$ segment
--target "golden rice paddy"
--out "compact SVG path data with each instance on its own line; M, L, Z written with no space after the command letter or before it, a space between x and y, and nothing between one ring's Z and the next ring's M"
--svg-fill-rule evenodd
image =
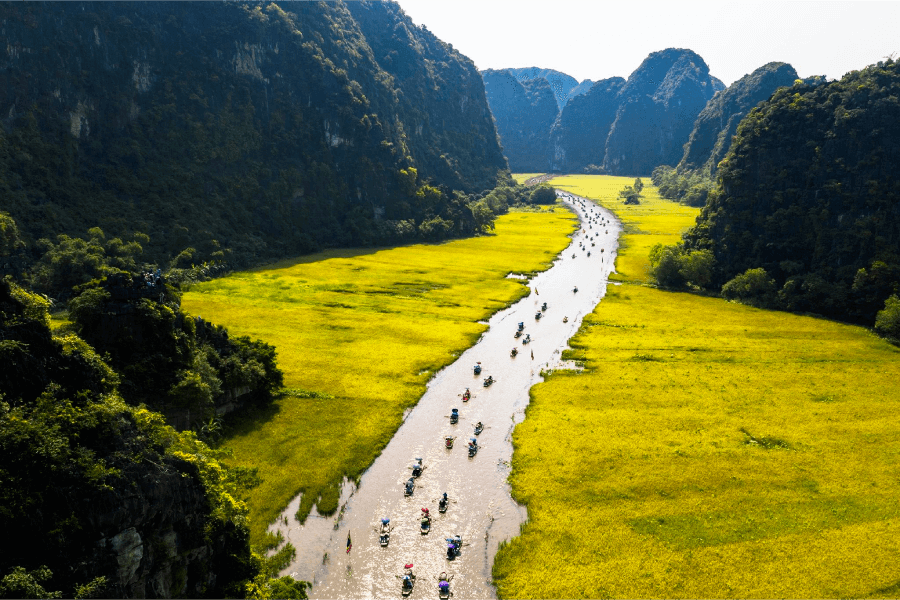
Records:
M247 335L274 344L289 393L278 399L272 408L236 423L224 445L233 450L233 464L258 468L264 482L250 496L253 544L261 544L266 528L298 493L304 493L298 515L303 520L314 504L323 515L336 510L342 478L357 479L380 452L401 423L403 412L417 402L434 372L451 362L478 339L487 326L478 323L528 293L522 281L505 277L511 273L529 274L548 268L554 257L567 245L576 223L571 212L559 208L541 212L513 212L498 219L493 235L428 245L415 245L389 249L333 250L196 285L183 298L184 310L226 327L235 335Z
M554 178L553 185L599 200L616 211L627 227L617 264L624 283L613 287L572 341L570 357L584 361L584 372L556 372L534 389L525 419L515 430L511 481L515 498L528 505L529 522L498 554L493 571L500 598L715 597L896 597L900 591L900 399L897 389L899 351L864 329L815 318L762 310L689 294L666 292L646 286L647 252L655 242L674 243L698 212L657 198L646 177L645 199L640 206L623 206L614 195L633 179L592 176Z

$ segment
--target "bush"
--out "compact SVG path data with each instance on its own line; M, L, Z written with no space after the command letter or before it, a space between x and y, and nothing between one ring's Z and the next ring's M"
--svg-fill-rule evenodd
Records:
M681 272L681 259L683 252L680 246L665 246L658 244L650 250L651 276L655 279L658 286L664 288L678 289L686 286L686 281Z
M892 338L896 340L900 340L900 298L896 294L889 297L885 302L884 309L878 312L876 316L875 327L876 332L884 336Z
M668 246L657 244L650 251L651 276L655 279L658 286L663 288L678 289L691 285L704 289L711 282L713 273L714 259L712 252L708 250L685 251L680 245Z
M541 205L551 205L556 203L557 197L554 188L546 184L541 184L533 188L529 198L529 203Z
M742 274L737 276L722 286L722 294L724 298L756 306L768 306L773 303L776 286L774 281L763 268L749 269Z
M713 272L713 267L715 262L713 253L709 250L696 250L691 252L685 252L681 258L680 272L686 281L701 288L706 288L712 280Z

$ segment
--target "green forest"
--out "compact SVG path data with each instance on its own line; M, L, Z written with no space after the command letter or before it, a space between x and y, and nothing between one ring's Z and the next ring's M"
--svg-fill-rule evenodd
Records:
M900 274L900 198L898 194L900 91L900 64L889 59L830 83L797 81L793 86L781 88L742 119L724 161L719 163L715 181L695 226L685 234L682 246L656 249L653 259L660 283L668 288L693 284L721 291L725 297L764 307L816 314L843 321L878 327L879 332L894 338L900 337L900 321L896 320ZM682 266L696 257L707 265L706 283L686 276Z
M2 5L0 13L11 52L0 75L0 106L7 117L0 135L0 207L18 222L29 262L42 254L41 239L56 242L57 235L79 236L94 226L120 240L144 234L143 260L163 264L178 258L183 263L223 262L242 266L331 246L356 246L468 236L491 225L480 196L499 184L511 184L486 102L481 78L471 61L409 20L396 4L376 2L330 3L221 3L213 11L194 3L165 2L125 4ZM57 31L50 45L40 32Z

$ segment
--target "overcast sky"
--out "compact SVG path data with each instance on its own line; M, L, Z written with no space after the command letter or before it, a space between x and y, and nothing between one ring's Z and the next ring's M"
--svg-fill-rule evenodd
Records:
M649 53L671 47L689 48L704 58L712 73L727 85L770 61L790 62L801 77L824 75L833 80L893 54L900 58L900 2L696 2L663 2L580 0L397 0L416 24L424 26L473 60L479 69L534 66L562 71L580 80L587 78L595 81L612 76L627 77Z

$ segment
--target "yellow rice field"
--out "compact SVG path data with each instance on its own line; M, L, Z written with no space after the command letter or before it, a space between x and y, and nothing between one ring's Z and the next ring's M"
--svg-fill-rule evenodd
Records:
M715 597L898 597L900 584L900 398L897 389L899 351L864 329L814 318L760 310L711 298L661 291L645 286L648 248L659 241L671 244L693 220L696 210L657 200L645 177L647 201L633 208L616 203L615 192L634 179L594 176L554 178L553 185L604 201L628 226L618 263L624 283L613 287L573 340L571 357L585 361L585 372L557 372L533 389L525 420L514 430L513 495L528 506L529 521L520 535L500 550L493 571L500 598Z
M526 181L532 178L544 174L542 173L517 173L513 174L513 178L517 183L522 184Z
M487 326L477 323L522 297L528 290L519 280L505 278L510 273L531 273L545 269L566 245L576 223L570 211L559 208L541 212L513 212L498 219L493 235L428 245L418 245L389 249L333 250L196 285L183 296L184 310L226 327L235 335L248 335L275 345L287 388L296 391L279 399L270 410L237 423L225 444L234 451L233 464L258 468L264 482L250 497L253 543L260 544L266 527L297 493L304 492L299 514L302 520L316 502L321 513L335 511L342 477L357 478L385 446L401 422L403 411L416 403L433 373L453 360L476 341Z

